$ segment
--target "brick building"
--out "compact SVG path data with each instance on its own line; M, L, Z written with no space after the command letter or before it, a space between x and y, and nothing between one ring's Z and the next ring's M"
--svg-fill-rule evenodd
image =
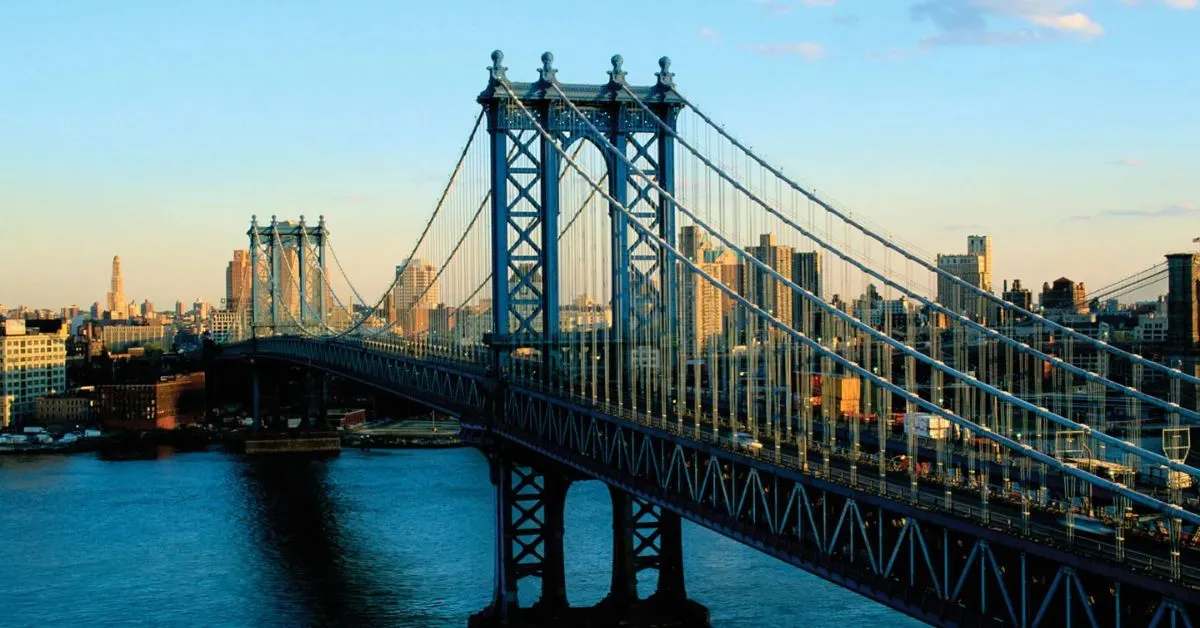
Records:
M199 372L184 375L165 377L156 382L147 384L122 384L97 386L97 411L100 422L106 429L142 430L157 429L170 430L199 421L203 417L205 406L205 373Z

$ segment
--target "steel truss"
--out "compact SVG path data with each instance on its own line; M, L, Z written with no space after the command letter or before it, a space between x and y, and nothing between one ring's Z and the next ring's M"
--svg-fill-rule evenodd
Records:
M224 347L220 357L226 359L270 358L319 369L387 391L455 416L468 416L484 411L490 385L485 373L474 369L468 364L441 362L428 357L416 358L383 350L387 343L345 339L334 343L289 336L257 339Z
M933 625L1087 626L1162 625L1169 621L1188 626L1198 611L1194 591L1122 566L1079 556L1068 546L1037 542L1015 530L1000 530L949 514L891 500L889 496L787 468L673 433L672 426L649 427L534 390L510 386L493 430L506 440L542 454L668 512L672 512Z
M611 259L612 303L617 335L629 353L635 338L645 342L671 330L651 329L659 313L672 321L677 308L674 269L657 243L629 223L633 220L673 245L676 231L674 204L659 189L674 191L674 141L671 132L658 128L658 119L673 125L682 106L671 93L672 77L665 60L656 86L631 88L625 85L621 57L614 57L609 84L583 87L571 93L575 108L568 108L557 94L558 84L551 54L543 55L537 83L508 83L502 53L493 54L489 85L477 100L484 108L491 142L492 218L492 267L502 273L492 285L494 335L492 340L502 372L512 348L551 345L559 330L559 202L563 162L555 145L590 139L599 147L610 142L628 155L620 160L604 151L610 194L626 209L611 211ZM653 117L622 94L628 87L649 101ZM552 371L554 350L543 350L544 375ZM527 108L538 122L530 122L521 108ZM646 183L647 176L653 177L658 187ZM550 137L541 136L539 127L547 129Z

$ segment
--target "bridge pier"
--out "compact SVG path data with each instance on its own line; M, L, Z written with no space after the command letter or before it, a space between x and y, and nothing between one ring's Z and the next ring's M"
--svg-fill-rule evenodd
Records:
M251 398L252 396L251 408L253 423L253 429L258 430L262 429L261 404L261 397L259 367L252 360L251 365Z
M567 601L563 543L565 499L573 478L568 471L545 461L531 462L490 454L490 474L496 493L496 546L493 601L488 608L470 617L470 627L571 625L581 628L599 628L612 626L658 628L709 626L708 609L686 598L683 576L681 525L679 516L632 498L628 493L609 487L613 506L613 560L610 592L597 606L571 608ZM529 576L541 580L541 597L531 607L521 607L518 597L518 583ZM646 600L639 599L636 574L643 569L658 569L660 578L656 592Z

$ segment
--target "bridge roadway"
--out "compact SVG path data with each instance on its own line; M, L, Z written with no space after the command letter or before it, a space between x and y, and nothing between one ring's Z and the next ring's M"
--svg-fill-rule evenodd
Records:
M696 452L688 470L699 478L701 451L725 468L740 467L767 474L827 496L879 508L879 557L868 567L854 560L852 535L850 556L834 556L841 521L827 550L828 531L813 530L823 546L815 549L804 538L804 523L798 519L786 539L785 530L771 530L772 540L755 511L716 513L716 488L711 505L641 478L597 462L597 457L566 450L524 422L502 417L474 423L484 405L449 393L445 386L439 394L416 384L408 369L447 368L482 390L494 385L495 374L477 364L465 364L455 359L417 360L390 343L354 342L333 346L332 356L304 350L333 343L282 339L260 348L242 347L242 354L279 358L341 374L439 408L463 419L464 428L481 430L557 460L712 529L927 622L943 625L961 625L946 616L948 605L960 607L969 558L952 593L949 551L943 551L945 566L940 585L936 574L932 587L923 591L906 590L897 597L893 585L906 586L892 574L892 563L900 552L898 544L884 570L884 513L943 529L945 549L952 534L967 534L978 540L970 556L987 540L995 547L1020 548L1021 621L1014 610L1011 596L1003 592L1010 618L998 620L995 609L978 611L995 621L1026 626L1025 554L1071 571L1064 580L1069 582L1077 570L1116 584L1116 605L1121 608L1121 582L1162 598L1158 614L1181 603L1192 609L1200 598L1200 571L1184 564L1180 579L1172 579L1165 544L1129 539L1122 559L1114 543L1080 534L1068 535L1051 513L1032 512L1027 527L1018 507L995 499L985 506L980 496L951 485L951 503L947 504L945 486L925 481L913 488L906 474L892 472L881 478L869 472L852 473L850 460L822 452L814 442L809 450L822 460L804 467L796 447L789 443L754 456L732 444L727 427L716 430L710 425L684 425L684 418L650 416L564 392L558 388L517 380L504 383L507 392L492 390L486 394L494 399L500 393L544 400L547 408L560 408L610 424L603 433L630 434L629 438L656 439L665 447L669 439ZM1038 611L1038 620L1048 611L1054 613L1051 596L1064 572L1059 570ZM1015 564L1008 562L1008 574L997 578L1013 578ZM404 382L395 379L394 373L405 369ZM992 549L992 566L996 568L998 552ZM931 610L927 597L932 591L935 610ZM935 571L925 548L930 575ZM380 359L398 359L399 366ZM1082 606L1093 620L1091 606ZM1074 579L1082 597L1084 588ZM913 580L908 589L921 584Z
M803 464L797 444L781 442L778 454L769 435L759 437L764 447L756 452L735 443L730 427L719 427L715 432L711 423L702 419L698 434L694 422L687 424L684 417L672 419L634 412L578 395L571 395L573 402L589 404L595 409L619 418L721 448L731 454L795 470L854 489L932 510L947 512L999 532L1025 536L1047 546L1055 547L1170 580L1171 574L1166 545L1161 546L1161 555L1156 557L1147 550L1148 542L1139 549L1132 549L1128 538L1124 552L1124 561L1120 560L1116 546L1078 532L1071 538L1057 521L1061 509L1041 509L1031 501L1031 514L1027 529L1018 503L1009 502L1001 497L984 503L977 491L967 490L961 484L940 482L936 477L922 477L917 486L916 499L907 471L889 471L885 478L879 478L876 467L858 463L858 471L852 471L853 461L850 457L828 452L815 438L808 451L821 459ZM1184 565L1182 569L1182 583L1200 592L1200 568ZM1200 549L1188 546L1191 554L1200 559ZM946 507L947 488L952 495L950 508ZM521 386L540 388L537 383L521 382ZM542 388L563 396L562 390ZM1001 470L995 469L994 473L999 479ZM827 471L824 464L827 457L829 463Z

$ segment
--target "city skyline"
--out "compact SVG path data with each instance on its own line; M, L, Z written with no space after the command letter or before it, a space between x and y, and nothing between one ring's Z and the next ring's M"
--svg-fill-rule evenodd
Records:
M886 9L861 1L748 2L681 10L640 6L641 22L569 9L537 44L488 39L500 26L516 32L547 20L534 6L482 7L476 21L434 35L418 23L453 23L459 7L452 4L414 8L411 18L377 4L349 12L303 6L285 26L268 26L276 16L265 9L242 8L247 28L229 27L223 4L132 12L120 2L107 14L30 5L9 10L0 32L25 65L12 78L0 126L12 149L0 157L0 199L8 206L64 218L59 253L9 282L2 301L41 308L102 301L112 255L122 256L127 296L165 304L199 298L219 304L229 250L243 247L247 215L327 215L345 267L364 293L381 294L433 205L485 80L482 68L492 47L505 47L511 77L532 78L542 49L554 50L563 80L602 80L611 53L623 53L632 82L649 82L658 56L669 53L680 88L722 119L737 122L738 136L802 179L929 254L957 251L968 233L986 233L997 243L993 276L1034 285L1065 275L1089 285L1103 285L1189 247L1200 191L1183 174L1200 168L1184 139L1200 135L1200 117L1189 105L1187 80L1200 66L1188 52L1200 15L1191 1L1106 2L945 0L901 3ZM37 255L39 244L8 231L2 245L19 259ZM578 35L606 30L622 35L605 41ZM422 84L422 99L406 95L412 84Z

